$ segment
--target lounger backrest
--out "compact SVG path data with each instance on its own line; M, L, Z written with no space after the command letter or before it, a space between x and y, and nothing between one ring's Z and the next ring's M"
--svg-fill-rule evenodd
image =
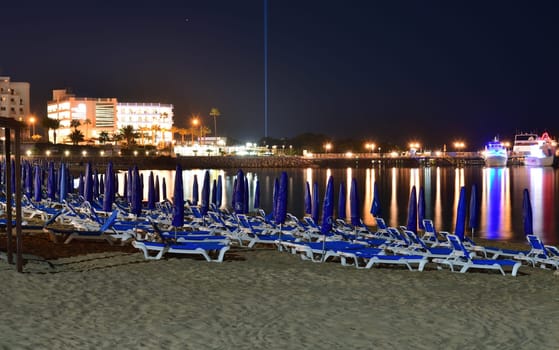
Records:
M544 245L540 239L535 235L527 235L527 239L529 242L531 246L534 253L541 254L544 258L548 258L548 254L547 253Z
M102 232L106 231L107 230L111 227L112 227L114 223L115 223L118 215L118 210L114 210L101 227L99 231Z
M423 223L425 230L425 232L427 232L431 233L436 234L435 227L434 229L433 221L429 219L425 219L424 218Z
M194 217L200 219L204 218L203 217L200 211L199 212L199 208L195 206L191 206L190 208Z
M463 244L458 236L450 234L449 235L448 233L447 238L450 242L454 251L463 254L464 256L465 257L469 259L470 257L469 253Z
M377 226L379 230L386 230L387 228L387 226L384 220L385 219L379 218L381 217L376 217Z
M418 245L423 248L427 248L426 244L423 241L417 234L412 231L408 230L405 230L404 232L409 238L412 242Z

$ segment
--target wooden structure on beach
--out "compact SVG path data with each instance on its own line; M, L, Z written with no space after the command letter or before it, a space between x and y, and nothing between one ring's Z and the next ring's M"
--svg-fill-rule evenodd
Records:
M4 129L4 148L3 153L6 164L4 175L5 183L6 207L6 221L7 243L7 262L13 265L12 229L13 231L12 216L12 193L15 193L15 220L16 242L16 268L18 272L23 272L22 245L22 210L21 206L22 200L21 169L21 132L26 126L22 123L12 118L0 117L0 128ZM10 180L12 176L11 171L12 149L14 150L15 180L15 189L12 189L12 185ZM12 146L12 133L14 137Z

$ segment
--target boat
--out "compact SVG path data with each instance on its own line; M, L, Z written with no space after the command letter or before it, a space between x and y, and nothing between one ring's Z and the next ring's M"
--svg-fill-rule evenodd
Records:
M552 166L554 162L557 148L557 141L550 137L548 133L546 131L540 136L534 133L522 133L515 135L515 140L513 146L513 156L518 158L522 161L524 165L537 167L548 166Z
M507 149L505 145L499 141L497 137L495 137L494 140L487 143L483 152L483 156L486 166L491 167L504 167L507 165L508 155Z

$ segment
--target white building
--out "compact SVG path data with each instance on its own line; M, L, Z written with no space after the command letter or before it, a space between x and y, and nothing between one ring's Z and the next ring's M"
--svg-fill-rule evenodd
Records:
M10 77L0 76L0 117L6 117L15 119L22 122L28 123L30 115L30 84L26 82L14 82L10 81Z
M171 129L173 125L173 106L155 103L119 103L116 98L79 98L63 90L53 90L53 100L48 103L47 108L48 118L60 120L60 128L56 130L57 142L70 143L69 136L73 130L70 123L74 120L78 120L81 124L78 128L84 135L85 140L99 143L99 138L103 132L108 134L110 138L119 133L122 128L130 125L139 135L139 143L147 145L163 145L172 142L172 136ZM49 129L49 141L54 142L54 131Z

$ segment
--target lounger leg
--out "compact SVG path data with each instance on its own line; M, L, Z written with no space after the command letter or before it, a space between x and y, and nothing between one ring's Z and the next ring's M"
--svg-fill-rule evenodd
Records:
M516 276L520 266L521 266L521 263L517 263L519 264L514 265L512 269L511 275L514 276Z

